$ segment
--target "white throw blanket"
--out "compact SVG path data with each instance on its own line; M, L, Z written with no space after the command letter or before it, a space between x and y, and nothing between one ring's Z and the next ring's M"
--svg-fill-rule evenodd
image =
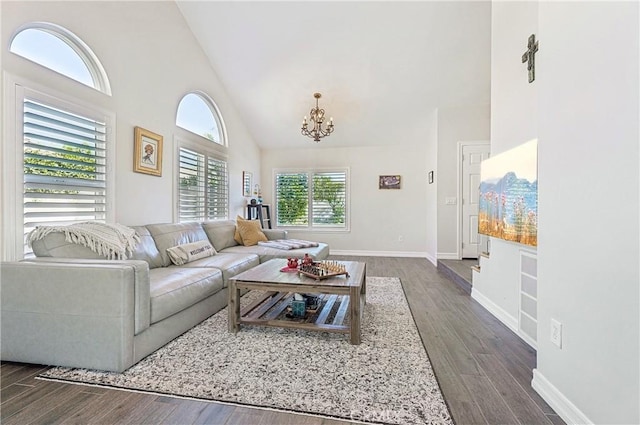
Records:
M265 242L261 241L257 243L262 246L285 250L298 249L302 248L315 247L319 246L317 242L308 241L295 239L280 239L276 240L268 241Z
M88 248L100 255L102 255L109 259L123 260L128 258L128 255L132 255L140 239L134 229L118 224L110 224L95 222L83 222L64 226L37 226L34 230L29 233L27 240L29 246L31 246L33 241L40 240L52 232L63 232L67 242L79 244Z

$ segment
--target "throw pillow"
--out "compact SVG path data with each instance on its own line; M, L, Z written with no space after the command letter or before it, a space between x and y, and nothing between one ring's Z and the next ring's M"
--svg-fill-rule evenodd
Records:
M236 221L236 228L235 230L234 239L238 244L243 245L243 241L240 233L238 224L242 221L247 221L247 220L240 216L237 216Z
M167 248L167 253L172 262L176 265L181 265L203 258L212 256L217 253L210 242L206 240L194 242L169 248Z
M267 241L267 238L263 232L261 228L260 222L257 220L242 220L237 222L237 226L244 245L249 246L257 245L261 241Z

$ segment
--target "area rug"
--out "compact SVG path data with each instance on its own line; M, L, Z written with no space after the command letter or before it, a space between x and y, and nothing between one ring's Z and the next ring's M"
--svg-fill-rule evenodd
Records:
M450 416L419 335L398 278L367 277L367 302L362 323L362 344L350 345L347 335L260 327L243 327L236 335L228 333L226 308L141 361L123 373L113 373L58 367L41 374L42 378L111 387L297 412L371 423L394 424L452 424ZM252 300L250 292L242 299L245 305Z

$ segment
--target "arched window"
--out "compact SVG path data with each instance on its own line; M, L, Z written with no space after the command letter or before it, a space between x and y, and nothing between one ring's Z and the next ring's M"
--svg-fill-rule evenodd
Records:
M51 23L41 22L33 22L23 26L17 31L10 44L10 51L25 58L64 75L81 83L94 88L106 94L111 95L111 88L105 70L97 57L87 45L77 36L63 27Z
M228 173L226 132L218 108L209 96L201 92L192 92L185 95L181 100L178 106L176 120L176 125L200 137L178 138L178 167L179 173L177 181L178 204L176 213L178 221L183 222L188 221L228 219L229 211L229 178Z
M191 92L184 96L180 102L177 110L176 125L195 134L210 140L225 147L226 145L226 132L218 109L214 102L205 94L201 93Z

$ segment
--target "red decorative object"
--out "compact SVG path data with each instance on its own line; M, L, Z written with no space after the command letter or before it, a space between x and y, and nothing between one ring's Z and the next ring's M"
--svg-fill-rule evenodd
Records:
M288 268L293 269L297 269L298 267L298 259L296 258L289 258L288 261Z
M302 264L305 265L312 265L313 263L313 259L307 254L305 254L303 259L302 260Z

